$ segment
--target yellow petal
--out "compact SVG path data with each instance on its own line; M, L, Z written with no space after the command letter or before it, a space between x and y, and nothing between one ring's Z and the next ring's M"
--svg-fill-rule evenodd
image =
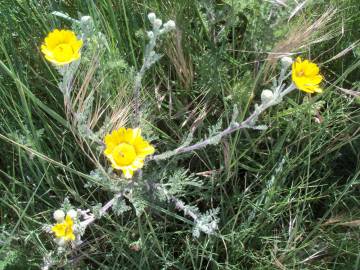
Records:
M122 166L117 165L115 161L111 161L111 164L112 168L119 170L123 169L122 168Z
M308 77L310 77L315 76L319 74L319 69L315 64L311 63L308 64L303 67L304 71L304 75Z
M314 91L318 93L322 93L323 91L323 89L321 88L316 88Z
M141 169L143 167L144 163L143 159L139 158L137 159L133 162L131 166L134 170Z
M113 168L118 170L122 170L125 178L131 178L134 172L144 166L144 160L147 155L153 154L155 150L153 146L151 145L141 137L141 129L139 128L132 129L130 128L126 129L123 127L115 130L110 134L106 135L104 139L106 147L104 151L104 155L109 159Z
M79 51L83 45L83 41L81 40L77 40L79 41L76 41L72 43L72 47L74 51Z
M68 64L80 58L80 50L83 44L82 40L78 40L74 32L69 30L60 30L56 29L47 35L41 47L41 50L45 56L47 60L57 65L63 65Z
M75 235L72 233L67 234L64 238L64 240L68 241L72 240L70 241L73 241L75 240Z
M134 144L135 140L140 137L141 131L141 129L140 128L130 129L130 128L126 130L124 141L130 144Z
M324 77L320 75L316 75L312 77L308 80L311 81L312 84L320 84L322 82L323 78Z
M148 155L150 155L154 153L155 152L155 148L152 146L148 144L147 146L143 147L137 152L139 156L144 157Z
M54 225L51 229L53 233L54 232L56 237L58 237L59 238L64 236L65 235L66 225L62 223Z
M67 226L72 227L73 226L73 222L72 218L68 215L66 215L65 222Z
M319 74L319 67L314 63L308 60L302 61L300 57L298 57L292 66L292 79L295 85L298 89L308 93L321 92L322 90L319 85L323 79L323 76Z
M115 141L118 143L124 142L125 140L126 129L124 128L120 128L120 129L113 131Z

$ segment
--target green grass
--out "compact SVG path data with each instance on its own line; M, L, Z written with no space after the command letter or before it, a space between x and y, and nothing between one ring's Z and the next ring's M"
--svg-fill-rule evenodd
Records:
M125 71L114 59L121 59L134 68L141 66L143 48L146 42L144 29L150 28L145 15L152 10L165 20L174 18L181 32L181 51L178 47L173 54L175 35L164 40L158 50L165 55L147 74L143 83L148 117L159 153L179 145L190 129L196 127L195 137L199 140L208 134L208 129L222 117L224 127L230 121L234 104L238 105L242 118L249 114L264 88L269 87L271 75L264 72L266 53L272 50L277 42L286 38L293 26L315 20L329 7L329 1L312 1L288 22L294 3L289 1L290 8L276 9L273 4L262 1L197 1L189 0L169 1L151 0L57 1L3 0L0 4L0 148L0 269L38 269L44 255L55 247L50 236L41 230L44 223L52 223L52 214L67 196L76 207L86 208L111 199L111 194L98 188L84 188L93 166L80 149L66 121L62 95L57 87L58 73L42 56L38 47L49 30L58 27L70 28L69 23L49 14L53 11L62 11L77 19L80 15L91 15L95 20L97 28L105 34L109 42L110 53L102 59L109 64L101 71L107 76L103 86L104 95L113 96L120 94L129 101L131 84ZM360 47L332 61L327 61L360 39L359 17L354 15L360 7L358 0L331 0L330 4L337 8L328 30L341 25L345 31L329 40L293 50L318 62L327 81L323 95L306 98L299 92L293 93L283 102L265 113L259 122L271 126L267 131L244 130L230 136L218 145L172 159L168 165L186 168L191 172L209 176L200 178L206 183L203 188L191 188L182 200L198 205L203 212L212 207L220 207L219 235L196 238L191 237L192 223L172 206L148 199L147 212L138 218L133 211L121 216L109 215L88 228L82 246L72 257L66 269L347 269L360 269L359 221L360 147L360 120L359 99L344 93L339 88L359 90ZM175 67L182 55L184 59L181 72ZM155 87L164 98L161 102L154 94ZM131 248L137 240L141 244L138 252ZM226 33L214 40L223 25ZM224 3L237 3L233 9ZM212 22L210 14L215 14L217 19ZM277 173L281 160L286 161ZM315 103L318 108L317 113L312 112ZM164 167L165 163L153 166Z

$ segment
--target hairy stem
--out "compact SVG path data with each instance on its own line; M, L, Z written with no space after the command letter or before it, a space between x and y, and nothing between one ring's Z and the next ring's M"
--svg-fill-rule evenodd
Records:
M135 80L133 92L134 100L134 111L135 115L134 126L138 126L140 123L141 116L140 105L140 93L142 86L142 80L146 71L148 70L153 63L152 64L152 59L153 55L155 52L154 51L156 44L157 39L159 35L159 30L153 31L154 35L153 36L146 47L144 55L143 63L141 67L141 68L136 75Z
M290 86L283 91L275 91L274 98L270 101L264 104L264 103L257 107L255 110L247 119L240 123L234 122L227 128L221 132L214 136L189 146L181 146L173 150L151 157L150 160L161 160L166 159L172 156L182 153L190 152L201 149L213 143L215 139L219 140L228 135L232 133L241 129L248 128L253 128L260 114L262 113L270 107L275 105L281 102L283 97L288 94L296 88L292 83Z
M138 126L140 122L141 115L140 114L140 91L142 87L142 79L144 75L146 69L144 64L141 68L141 69L137 74L135 78L134 91L133 89L134 101L134 113L135 115L134 126Z
M104 215L116 202L118 199L122 199L127 191L132 188L135 184L135 181L131 181L121 192L115 194L115 196L104 205L99 211L100 216ZM85 228L95 221L96 219L95 215L93 214L89 214L89 217L81 222L81 226Z
M157 187L156 188L163 193L166 197L168 201L174 203L176 209L180 211L183 211L185 215L190 216L194 221L196 223L198 219L198 214L191 210L186 208L186 206L184 202L172 195L168 193L168 191L159 184L155 186Z

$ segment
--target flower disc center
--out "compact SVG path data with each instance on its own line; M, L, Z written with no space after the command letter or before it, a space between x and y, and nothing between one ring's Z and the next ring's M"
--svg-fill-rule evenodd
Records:
M127 143L121 143L117 146L116 146L113 152L113 157L117 165L118 164L120 166L127 166L131 164L132 164L136 157L136 151L133 145L131 145Z
M305 74L305 72L302 68L301 70L297 72L297 76L299 77L303 77Z
M56 59L65 61L66 60L72 57L73 53L73 49L70 44L69 44L64 43L57 45L55 49L54 50L54 54Z

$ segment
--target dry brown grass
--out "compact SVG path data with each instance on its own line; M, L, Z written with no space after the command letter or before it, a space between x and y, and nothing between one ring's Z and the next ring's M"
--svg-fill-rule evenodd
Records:
M331 24L336 14L336 9L330 7L324 14L314 21L312 21L307 18L303 18L293 27L289 29L288 33L285 38L281 40L276 44L271 52L269 52L266 61L265 74L268 75L274 70L276 63L281 57L286 56L290 56L296 54L300 51L306 50L309 46L313 44L322 42L330 39L341 33L339 26L335 26Z
M193 66L189 57L186 57L184 53L182 41L182 31L177 29L175 33L172 37L170 44L166 49L166 53L175 69L176 73L182 84L185 89L189 89L193 83L194 77Z

